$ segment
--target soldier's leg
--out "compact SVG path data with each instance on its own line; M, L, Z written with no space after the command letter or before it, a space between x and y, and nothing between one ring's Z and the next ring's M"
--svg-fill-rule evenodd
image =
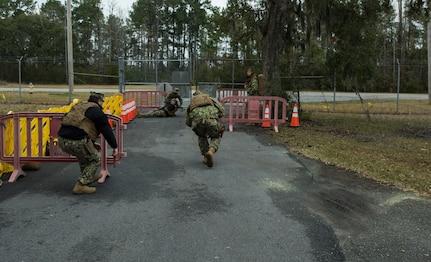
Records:
M84 153L86 154L81 154L77 156L81 170L81 174L78 179L78 181L85 185L87 185L93 182L94 182L95 177L97 169L100 167L100 163L101 161L100 156L96 153Z
M89 142L85 140L76 140L64 139L59 136L59 145L62 150L68 153L77 157L80 168L81 173L73 189L73 193L78 194L90 194L95 192L96 188L86 186L90 183L93 182L96 170L100 165L100 158L96 152L89 154L86 144ZM92 159L97 159L94 161L90 160ZM92 178L91 181L88 177Z
M167 116L165 111L163 110L156 110L153 114L153 116L158 117L165 117Z
M219 147L221 141L220 134L220 127L218 122L216 119L212 119L208 125L207 126L206 130L207 134L211 141L210 141L208 150L204 157L206 161L204 161L207 165L208 167L212 167L214 163L214 155L217 151Z
M158 116L158 111L160 110L153 110L148 112L142 113L140 113L138 117L154 117Z
M199 136L198 139L199 146L201 154L204 155L208 152L209 148L209 143L207 138L205 137Z
M213 120L208 128L208 135L210 138L209 148L214 148L214 153L217 152L221 142L220 131L221 127L218 121L217 120Z
M192 124L193 128L193 132L198 136L198 143L200 150L201 154L204 155L208 150L209 144L206 133L205 125L200 124L201 122L202 121L198 120L199 124L198 125Z

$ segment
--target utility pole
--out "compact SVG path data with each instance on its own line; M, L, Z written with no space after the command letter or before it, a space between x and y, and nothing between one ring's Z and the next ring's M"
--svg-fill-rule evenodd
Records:
M427 54L428 60L427 58L428 64L428 96L429 104L431 104L431 21L428 21L427 26ZM429 12L429 16L431 19L431 9Z
M22 55L18 61L19 65L19 101L21 104L22 100L21 84L22 82L22 71L21 69L22 65L22 61L23 57Z
M68 70L68 76L69 96L69 100L71 100L70 96L74 91L74 80L73 59L73 53L72 36L72 32L71 11L71 0L67 0L67 17L66 21L67 25L67 50Z

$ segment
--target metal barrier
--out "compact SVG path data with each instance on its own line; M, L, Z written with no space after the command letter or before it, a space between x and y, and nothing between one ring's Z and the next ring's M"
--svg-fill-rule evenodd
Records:
M226 109L226 115L220 119L224 122L229 124L229 131L233 133L233 125L236 123L270 123L274 128L275 132L278 132L278 125L287 122L286 113L288 104L286 100L283 98L272 96L229 96L221 99L221 103Z
M125 91L123 94L123 100L126 101L131 100L129 99L134 99L136 106L137 109L141 109L160 108L164 103L165 97L167 93L168 92L162 91L144 91L135 90L131 91Z
M19 176L25 176L26 174L22 169L23 164L34 162L77 162L77 158L66 153L61 150L57 143L58 139L58 132L61 125L61 119L65 113L52 113L54 112L34 113L25 113L16 113L10 114L0 117L0 160L6 163L13 165L14 169L8 181L9 182L15 182ZM102 135L100 139L101 149L101 163L100 172L103 176L97 181L102 184L110 174L107 168L108 165L115 165L120 162L122 158L127 156L127 152L123 152L123 129L127 128L122 122L122 118L112 115L107 115L108 119L113 123L113 130L117 140L119 154L118 157L108 156L107 142Z
M231 96L247 96L247 92L246 89L237 89L227 88L217 89L217 97L216 97L220 102L223 98Z

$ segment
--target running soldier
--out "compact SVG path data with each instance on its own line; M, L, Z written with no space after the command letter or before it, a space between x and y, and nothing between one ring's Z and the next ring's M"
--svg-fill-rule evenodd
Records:
M219 118L223 117L225 113L224 107L215 99L206 94L200 93L202 92L196 90L186 112L186 125L190 127L198 137L199 148L201 153L204 157L203 163L212 168L214 162L213 159L214 155L217 151L220 145L222 136L224 131L224 126L221 126L219 122Z

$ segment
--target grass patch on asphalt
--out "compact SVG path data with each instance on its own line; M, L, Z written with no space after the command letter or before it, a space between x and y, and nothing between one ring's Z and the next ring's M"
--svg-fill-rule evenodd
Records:
M302 104L301 115L305 115L300 127L289 127L287 123L280 127L279 133L272 133L275 139L286 144L291 151L312 159L320 160L324 163L353 171L364 177L370 178L384 184L390 184L404 190L431 196L431 119L430 115L431 107L426 101L402 101L403 108L408 109L397 114L388 114L381 112L372 114L365 112L363 107L348 107L348 102L343 103L346 112L335 113L316 111L316 104ZM383 102L378 103L391 103L391 107L394 108L394 102ZM414 104L414 110L406 105Z

